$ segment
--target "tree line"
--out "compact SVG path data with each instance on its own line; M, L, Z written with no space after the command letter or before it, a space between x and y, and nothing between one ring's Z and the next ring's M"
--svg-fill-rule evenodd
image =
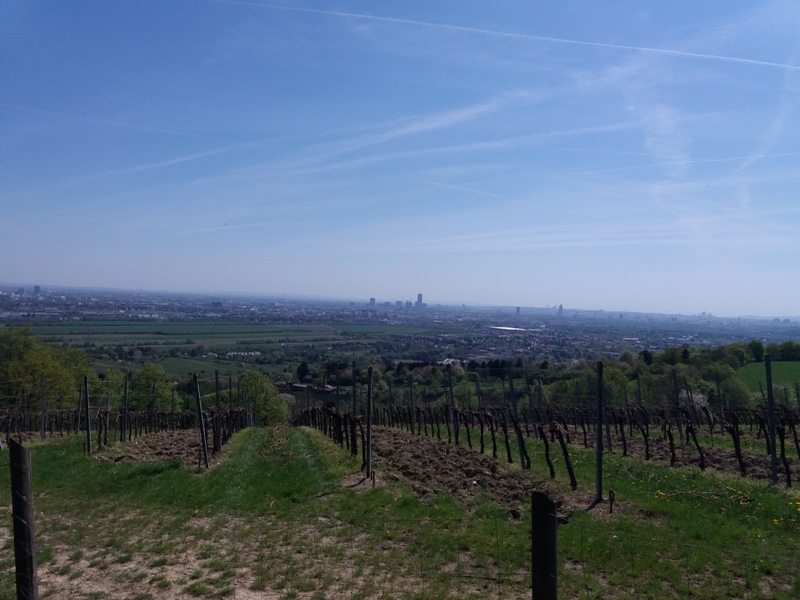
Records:
M148 362L135 372L112 368L98 374L86 352L81 348L43 343L38 336L32 335L30 327L20 328L10 327L0 332L0 406L11 410L38 404L42 400L47 406L70 411L77 408L86 380L93 405L108 407L114 410L122 408L126 392L131 410L170 410L174 402L178 410L193 410L196 391L192 380L185 380L167 373L159 363ZM213 407L217 400L221 406L246 406L252 409L257 421L262 424L287 422L293 399L280 392L267 376L256 371L249 371L233 380L204 379L200 381L200 392Z

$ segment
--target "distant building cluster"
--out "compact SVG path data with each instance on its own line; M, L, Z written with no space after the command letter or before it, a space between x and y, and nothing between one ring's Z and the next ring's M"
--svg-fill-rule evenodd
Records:
M367 305L370 310L376 310L379 306L385 309L394 307L396 309L422 309L427 307L427 304L423 300L423 293L418 293L416 302L399 300L394 301L394 303L388 301L378 304L375 297L369 298ZM357 303L351 303L351 306L357 306Z
M24 285L16 288L16 295L21 296L26 296L26 291ZM32 296L37 296L41 294L41 286L35 285L33 288Z

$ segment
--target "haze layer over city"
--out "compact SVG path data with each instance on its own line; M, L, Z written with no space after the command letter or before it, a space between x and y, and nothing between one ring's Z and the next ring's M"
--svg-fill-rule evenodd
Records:
M548 307L475 306L428 303L421 292L411 301L350 300L280 296L197 294L18 286L14 289L0 285L0 323L12 328L32 326L49 341L83 344L84 338L50 336L48 326L81 322L80 330L103 332L108 324L135 326L137 322L150 324L159 332L158 322L169 328L186 324L237 323L258 328L271 323L294 327L320 325L331 331L345 331L354 326L411 344L408 357L427 360L455 359L465 361L515 357L534 362L616 357L625 352L658 352L677 347L711 348L756 339L771 345L789 340L800 341L800 324L796 319L720 318L708 313L681 315L577 309L561 305ZM84 346L96 360L110 359L109 348L93 344L89 335ZM332 345L325 351L313 350L316 361L342 350ZM187 344L169 349L170 355L189 357ZM154 340L139 343L141 348L160 346L157 334ZM255 350L262 346L241 342L238 349ZM358 335L348 342L359 348ZM222 351L211 345L214 357ZM229 359L237 360L235 352Z
M77 3L2 2L0 12L0 280L14 285L309 296L404 305L422 291L429 304L566 308L593 311L794 318L800 286L796 265L800 232L796 192L800 189L797 32L800 28L800 5L794 2L541 3L369 2L274 4L217 0L171 3L87 0Z

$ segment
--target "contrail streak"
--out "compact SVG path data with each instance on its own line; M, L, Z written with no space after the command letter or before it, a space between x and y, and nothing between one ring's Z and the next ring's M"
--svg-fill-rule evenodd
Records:
M233 4L288 11L310 13L352 18L381 22L394 23L441 29L516 39L560 44L633 51L696 59L721 61L758 66L791 70L800 70L800 66L724 55L708 54L661 48L587 41L555 37L501 31L442 23L430 22L392 17L386 17L346 12L268 4L263 4L241 0L207 0L215 3Z
M91 122L109 126L139 130L174 135L210 141L221 142L232 144L238 143L231 140L197 134L166 129L114 120L104 119L96 117L63 112L36 107L0 102L0 107L15 109L45 114L61 118L73 119Z

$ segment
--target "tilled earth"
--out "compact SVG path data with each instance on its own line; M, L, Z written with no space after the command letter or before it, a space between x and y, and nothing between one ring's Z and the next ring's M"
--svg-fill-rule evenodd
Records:
M513 514L517 513L533 489L557 496L553 488L546 482L547 474L501 467L507 464L503 437L498 435L498 459L492 457L491 446L488 442L484 454L480 453L477 441L473 441L474 448L469 448L464 439L458 446L436 438L410 434L403 430L375 427L373 434L373 450L380 477L386 480L404 480L421 499L440 493L449 493L468 505L483 497L490 497ZM200 437L196 429L151 434L98 454L98 459L113 462L130 461L152 463L164 460L180 460L192 465L199 465L202 460ZM703 446L705 467L710 470L731 473L739 473L739 464L732 449ZM771 462L765 446L764 453L743 452L743 457L748 478L765 479L771 478ZM700 466L700 454L690 441L680 447L676 434L676 466ZM651 460L669 463L671 456L668 441L662 438L654 431L649 443ZM626 439L628 456L645 459L645 447L641 436ZM562 454L557 443L551 444L550 450L559 476L566 476ZM792 480L796 482L800 474L797 458L787 458ZM623 454L621 439L614 437L611 450L617 457ZM570 432L571 445L584 447L582 434ZM223 461L223 453L209 453L209 459L212 466ZM778 461L778 477L781 482L787 481L783 464ZM516 440L511 440L512 459L518 463ZM588 438L588 448L594 448L593 439ZM792 452L787 445L787 454Z
M482 454L476 449L471 449L463 442L458 446L439 439L413 435L401 430L376 428L373 434L373 451L379 467L385 471L389 477L405 478L415 493L423 499L435 493L450 493L466 504L472 504L481 496L490 497L509 510L511 514L518 517L524 500L534 490L545 491L552 496L554 492L548 485L530 471L501 469L499 460L492 457L490 448L487 454Z
M98 454L98 459L116 463L124 461L129 461L145 463L154 463L167 460L178 460L197 466L203 461L200 434L197 429L186 430L167 431L141 436L131 441ZM216 454L211 452L211 435L209 431L209 462L212 466L221 463L224 451Z

